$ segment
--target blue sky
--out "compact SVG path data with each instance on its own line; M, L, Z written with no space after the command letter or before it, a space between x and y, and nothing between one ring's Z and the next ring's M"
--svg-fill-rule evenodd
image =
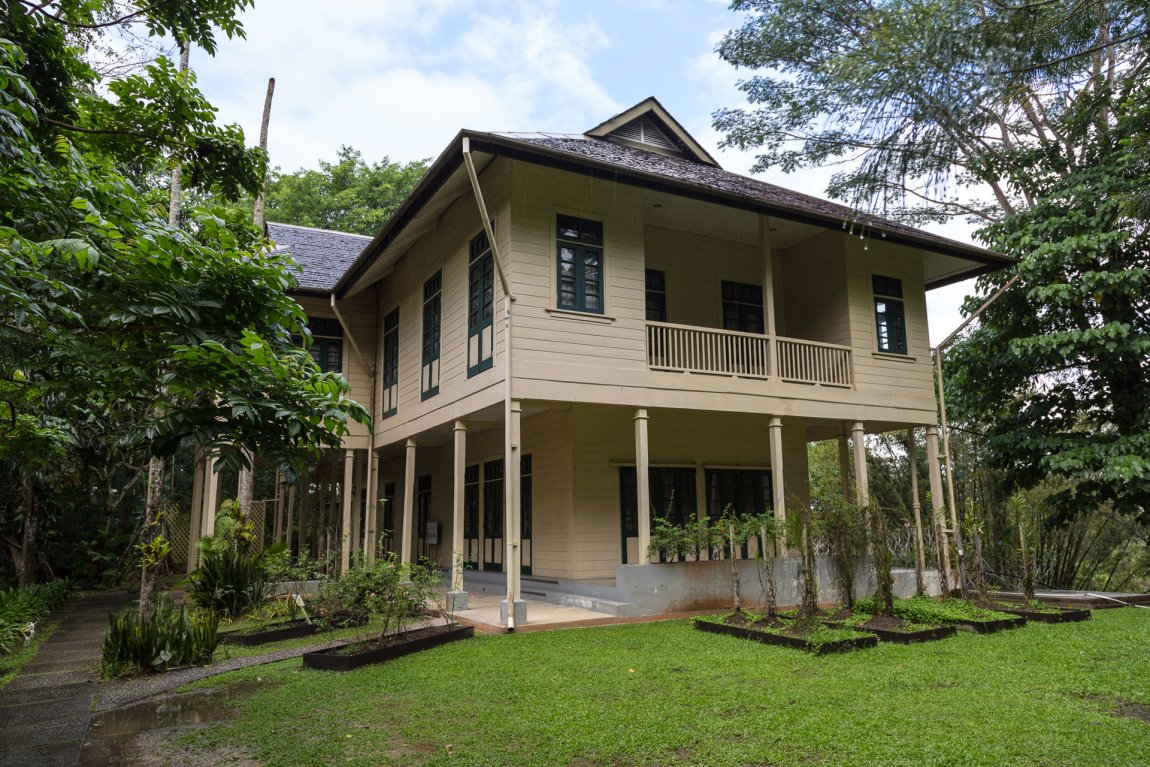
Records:
M652 94L729 170L748 174L754 154L717 149L720 137L711 126L711 114L719 108L744 104L735 83L744 75L721 61L714 50L723 33L742 22L723 0L487 0L350 0L322 3L300 0L259 0L243 17L247 40L222 40L215 58L194 50L191 62L203 90L219 109L221 121L240 123L251 142L256 142L267 77L277 77L269 137L271 162L285 170L317 166L319 159L332 160L341 143L356 147L369 162L385 157L404 162L438 155L459 129L582 132ZM966 286L932 292L930 302L932 340L942 339L958 322L957 307ZM785 175L775 171L759 178L822 197L830 168ZM965 226L951 226L941 232L965 240Z

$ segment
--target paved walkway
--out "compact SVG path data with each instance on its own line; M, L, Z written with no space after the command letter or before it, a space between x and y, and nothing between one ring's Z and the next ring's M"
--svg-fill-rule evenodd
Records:
M103 637L108 624L108 613L120 610L130 598L125 591L81 593L60 612L61 623L14 679L0 691L0 764L42 767L73 767L77 764L89 721L92 703L97 688Z

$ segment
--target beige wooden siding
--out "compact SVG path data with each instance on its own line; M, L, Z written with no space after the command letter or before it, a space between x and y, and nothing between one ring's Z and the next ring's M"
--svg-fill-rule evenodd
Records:
M615 568L622 560L619 466L635 464L634 409L577 405L572 408L574 455L576 578L614 577ZM734 414L660 409L649 411L649 449L651 466L694 466L701 495L697 498L699 513L705 512L707 499L702 495L706 468L766 468L770 466L768 419ZM784 482L788 501L809 502L805 428L801 425L784 425Z
M578 379L580 367L610 366L615 369L645 370L645 364L642 193L633 187L518 162L512 166L512 247L515 253L511 279L516 297L514 330L516 377L532 378L535 363L557 363L571 370L567 377ZM605 312L600 316L550 312L556 307L556 215L561 213L603 222L605 240L603 266Z
M355 353L345 331L342 347L342 373L350 387L349 397L367 409L371 409L372 374L364 363ZM371 347L364 349L364 339L373 344L371 335L374 322L372 301L368 298L355 303L353 311L349 313L341 304L341 310L365 355L370 354ZM336 319L328 298L296 295L295 300L310 318ZM370 435L369 428L359 423L348 422L350 442L361 442Z
M795 338L845 345L852 343L842 234L834 232L825 232L783 250L780 257L781 287L776 293L776 303L784 322L779 334Z
M495 282L495 366L469 379L467 373L467 303L469 244L482 228L474 198L468 193L457 200L442 216L439 224L403 255L392 272L381 280L376 328L382 339L382 319L398 306L399 310L399 390L397 414L382 420L382 403L377 403L377 445L385 445L402 439L437 421L446 421L490 403L492 396L482 397L471 405L463 402L492 388L502 381L503 312L504 300L497 278ZM438 271L442 269L440 376L439 393L423 401L421 394L423 284ZM507 251L510 243L510 206L508 202L509 162L497 159L483 173L481 179L489 211L493 215L498 246ZM382 342L377 346L377 369L382 370Z
M920 255L911 249L871 239L861 241L856 238L844 238L856 384L860 391L879 390L904 401L925 400L934 401L924 282ZM902 280L908 347L908 356L880 354L877 350L873 292L871 278L874 273Z
M645 231L646 267L664 271L667 290L667 323L716 328L723 328L721 285L722 280L763 286L766 267L760 246L703 236L649 225Z

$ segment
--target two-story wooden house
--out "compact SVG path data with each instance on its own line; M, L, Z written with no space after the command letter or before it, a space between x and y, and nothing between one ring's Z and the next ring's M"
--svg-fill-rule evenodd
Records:
M651 517L642 508L679 521L720 514L729 503L738 511L784 513L808 500L807 444L828 438L853 437L857 498L867 498L862 435L936 424L925 291L1010 263L992 253L724 170L653 98L581 134L460 132L395 215L373 239L352 242L360 251L334 282L300 296L318 337L339 341L343 369L358 400L371 406L375 430L350 436L342 460L314 476L355 490L326 498L329 508L341 507L346 551L378 540L409 558L425 556L451 567L453 550L475 573L510 571L509 593L584 592L608 602L646 559ZM295 243L306 272L317 269L308 249ZM684 605L655 599L637 612ZM271 234L297 240L310 230Z

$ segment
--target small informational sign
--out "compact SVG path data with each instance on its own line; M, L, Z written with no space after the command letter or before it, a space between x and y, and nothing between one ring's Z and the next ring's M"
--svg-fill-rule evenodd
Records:
M438 545L438 538L439 522L429 522L426 524L425 543L429 545Z

